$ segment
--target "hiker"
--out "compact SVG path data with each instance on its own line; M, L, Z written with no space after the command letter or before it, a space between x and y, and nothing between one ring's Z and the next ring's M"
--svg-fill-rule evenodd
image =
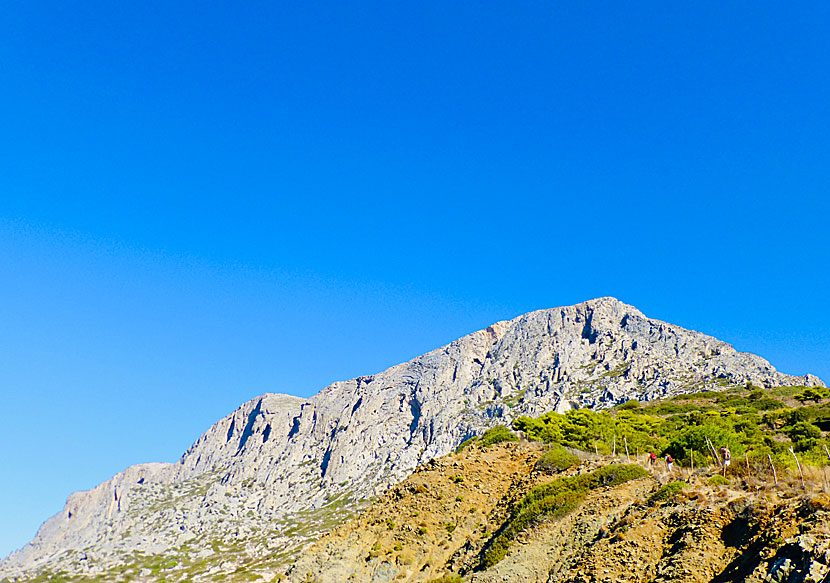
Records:
M656 453L653 452L649 454L649 465L652 469L655 465L656 461L657 458Z
M668 471L671 472L673 468L673 461L674 461L671 456L667 454L665 457L665 459L667 466Z
M724 468L730 466L731 462L731 452L727 446L723 446L721 449L721 453L723 461Z

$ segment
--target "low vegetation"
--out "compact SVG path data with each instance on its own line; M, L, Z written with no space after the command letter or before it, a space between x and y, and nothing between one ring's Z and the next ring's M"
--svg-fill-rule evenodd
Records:
M497 426L488 430L481 436L475 436L466 440L457 448L456 453L463 451L466 448L474 444L480 447L485 448L498 443L505 442L514 442L519 440L518 436L505 426Z
M627 465L611 464L589 473L560 478L533 488L527 494L516 506L507 521L486 546L481 558L481 568L485 569L494 565L505 557L512 543L520 533L544 520L561 518L578 508L590 491L602 487L613 487L648 474L640 465Z
M728 486L730 482L728 479L723 476L719 475L712 475L707 481L710 485L719 486Z
M648 498L647 503L652 506L672 500L681 490L687 486L686 482L677 480L664 485L657 490Z
M787 391L761 389L748 385L729 388L723 392L709 391L680 395L670 400L651 403L627 402L611 410L597 412L587 409L572 410L564 414L551 412L536 418L520 417L514 421L513 427L531 439L596 453L640 454L653 451L662 457L669 455L682 466L721 465L722 448L728 448L732 457L731 474L769 467L769 459L779 468L795 468L795 462L791 448L803 464L822 465L830 460L828 432L830 428L830 390L819 387L787 387Z
M535 470L548 474L554 474L570 468L579 465L580 459L575 455L566 450L564 447L556 445L551 449L540 457L535 466Z

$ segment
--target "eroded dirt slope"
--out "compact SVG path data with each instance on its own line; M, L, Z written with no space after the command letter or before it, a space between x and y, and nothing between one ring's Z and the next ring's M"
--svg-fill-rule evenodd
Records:
M284 576L291 582L398 581L549 582L746 581L827 581L830 571L830 499L827 494L780 485L779 489L747 485L736 479L724 486L709 485L710 472L704 469L694 474L667 474L664 469L616 487L593 490L575 511L558 520L546 520L521 534L504 559L489 569L480 570L481 553L508 517L512 508L533 486L559 477L533 470L545 446L527 442L495 445L483 450L474 447L429 463L381 498L363 514L331 532L306 551ZM678 478L688 482L678 494L658 503L648 498L663 485ZM613 460L599 456L584 458L580 465L565 474L587 473Z

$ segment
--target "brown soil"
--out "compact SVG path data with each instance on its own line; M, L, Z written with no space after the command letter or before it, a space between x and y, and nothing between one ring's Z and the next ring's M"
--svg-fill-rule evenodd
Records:
M532 470L545 446L525 442L497 445L484 450L474 447L427 464L375 502L366 512L329 533L309 549L286 573L288 581L344 582L393 581L426 582L460 574L464 580L478 583L547 581L572 583L685 581L721 583L731 581L822 581L830 572L830 497L820 492L808 494L787 485L750 490L734 478L728 486L709 486L705 470L693 476L675 474L689 482L682 492L667 502L650 505L647 497L670 478L660 473L613 488L592 492L578 510L558 521L548 521L523 534L505 559L487 571L476 571L482 549L507 518L513 505L534 485L555 478ZM589 458L569 473L590 471L610 460Z

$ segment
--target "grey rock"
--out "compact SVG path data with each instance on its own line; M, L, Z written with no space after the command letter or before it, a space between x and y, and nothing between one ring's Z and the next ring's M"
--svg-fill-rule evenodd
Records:
M212 536L244 543L256 554L300 546L412 472L418 465L453 451L464 439L519 417L579 407L606 408L633 398L647 400L749 382L760 387L824 384L818 377L781 375L762 357L737 351L715 338L643 316L641 312L612 298L601 298L573 306L537 311L496 324L378 374L333 383L309 399L269 393L249 401L210 428L176 463L134 465L91 490L71 494L63 511L46 521L32 542L0 562L0 576L14 577L42 569L77 571L99 572L131 552L162 553L186 544L192 553L205 552Z

